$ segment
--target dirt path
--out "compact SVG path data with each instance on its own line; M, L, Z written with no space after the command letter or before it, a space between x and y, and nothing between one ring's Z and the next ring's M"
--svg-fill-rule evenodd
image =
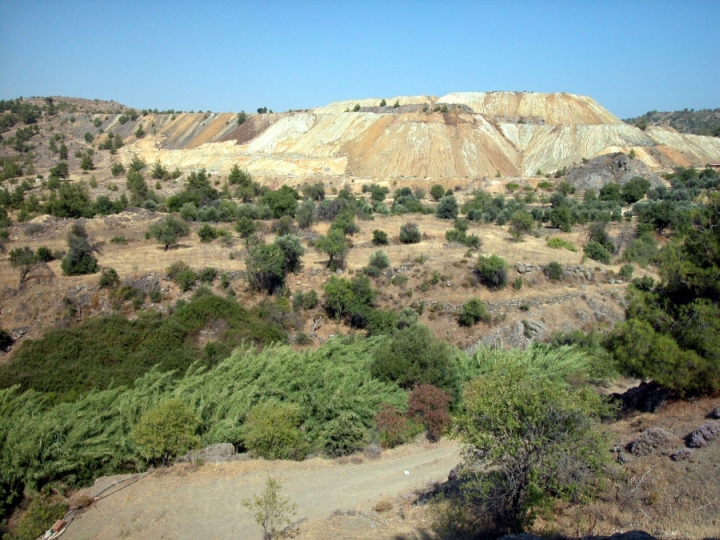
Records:
M116 538L159 539L248 539L261 538L261 531L241 504L242 500L261 491L269 474L282 480L284 493L298 506L295 520L312 520L329 516L335 509L369 511L380 498L396 496L422 487L429 482L445 480L449 471L460 461L459 445L449 440L434 444L412 444L387 452L379 459L341 465L335 461L316 459L300 462L275 462L257 461L207 464L192 472L182 467L176 467L166 474L152 474L97 502L73 522L63 536L69 540L82 540Z

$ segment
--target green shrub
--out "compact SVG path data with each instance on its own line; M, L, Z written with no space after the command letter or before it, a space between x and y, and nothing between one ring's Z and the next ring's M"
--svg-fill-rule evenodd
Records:
M391 280L391 284L398 286L404 286L408 281L408 277L403 274L396 274Z
M532 216L526 212L522 211L514 212L510 219L510 224L509 228L511 235L515 241L520 241L522 237L532 231L535 222Z
M112 176L117 177L121 176L125 174L126 170L123 164L118 162L117 162L113 164L111 168L111 172Z
M174 263L166 270L169 278L177 285L180 287L183 292L189 290L195 283L197 279L196 273L192 271L186 263L181 261Z
M606 341L606 346L612 352L621 372L630 376L642 378L649 378L681 395L703 393L717 388L720 377L720 362L713 363L702 357L692 350L682 350L671 336L657 333L649 323L643 320L632 319L614 326Z
M442 219L454 219L458 216L459 208L456 200L454 195L446 195L440 199L435 214L437 218Z
M480 255L476 267L476 271L482 283L492 289L497 289L504 288L507 284L507 270L508 266L506 260L496 255L492 255L488 257Z
M513 289L517 291L522 289L523 284L524 280L521 276L517 276L513 282Z
M161 302L163 297L163 295L161 291L156 289L149 291L149 297L152 302L157 304Z
M372 239L372 244L377 246L382 245L388 245L388 238L387 233L381 230L374 230L372 234L373 234Z
M641 234L638 238L631 239L622 257L623 261L634 262L642 267L646 266L654 261L658 253L658 243L652 231Z
M619 272L619 277L620 277L625 280L631 280L634 272L634 268L632 264L626 264L621 267L621 268Z
M472 298L464 303L460 315L459 313L458 321L460 325L469 327L476 324L488 316L485 305L477 298Z
M449 344L436 338L426 326L416 324L395 331L376 351L371 369L373 375L381 380L397 383L401 388L410 389L418 383L429 383L445 390L455 391L458 386L458 370L455 353Z
M101 288L111 288L117 286L120 282L119 277L115 269L111 268L107 268L102 270L98 285Z
M75 399L79 393L131 384L154 367L163 372L173 370L182 373L195 362L208 366L214 365L246 340L261 344L284 341L286 333L272 321L260 317L257 310L248 311L234 301L213 296L206 296L184 304L167 317L151 313L140 315L136 320L130 321L120 316L90 318L76 327L48 331L41 339L24 341L14 353L15 360L0 367L0 388L7 388L19 383L21 390L32 389L46 393L46 400ZM200 348L192 338L207 325L220 320L226 328L208 347ZM138 290L131 287L117 289L118 300L133 300Z
M362 328L366 326L373 302L377 293L372 287L367 277L356 275L351 281L334 276L324 285L325 296L324 306L328 315L337 319L344 318L352 326L356 328Z
M25 489L35 490L54 481L74 486L91 484L94 477L132 471L139 458L138 451L128 435L145 411L170 398L182 398L202 421L197 434L204 445L225 442L242 445L242 430L240 422L254 405L282 396L287 403L305 403L313 405L302 409L302 432L314 450L324 450L321 441L332 440L333 432L325 432L325 426L335 419L351 425L354 432L372 428L374 416L385 402L401 410L406 409L407 395L395 385L376 380L370 372L374 352L385 338L374 337L360 340L332 339L316 351L297 352L288 346L267 347L263 350L241 348L213 369L186 370L197 358L194 353L187 364L173 367L174 372L154 370L129 386L83 393L73 402L52 406L48 395L25 391L21 388L0 390L0 432L4 438L0 450L0 486L4 495L0 502L0 515L7 515L7 501L22 494ZM106 363L114 351L107 346L114 341L119 344L127 337L130 344L138 342L138 335L127 331L146 317L142 316L122 328L115 327L98 337L96 375L113 378L117 364ZM199 310L200 305L211 301L216 313L221 312L220 306L243 310L237 303L214 297L205 297L178 309L172 316L176 322L193 320L197 331L213 321L212 309ZM48 352L34 367L46 369L49 359L61 349L68 353L74 369L87 365L71 357L94 352L95 342L73 344L54 342ZM64 384L73 371L66 371L61 363L52 363L47 370L49 390ZM156 341L147 353L154 364L170 347ZM247 341L261 342L262 337L245 334ZM236 333L254 324L249 320L242 326L235 326ZM178 349L174 347L167 358L178 356ZM180 334L181 342L193 334ZM97 327L87 335L96 336ZM154 337L158 329L153 329L149 334Z
M45 246L40 246L37 250L35 256L38 261L43 262L50 262L56 259L50 249Z
M304 294L302 291L296 291L293 296L293 307L295 310L304 309L308 310L313 309L318 305L319 301L318 296L315 290L312 289Z
M430 192L431 197L436 201L440 201L441 198L445 195L445 191L442 185L438 184L436 184L431 187Z
M547 241L547 246L554 249L564 249L568 250L572 252L577 252L576 247L571 243L559 237L553 237Z
M308 446L301 434L299 427L302 418L297 405L287 403L267 402L253 407L248 413L242 429L242 439L245 447L255 456L267 459L302 459L307 452Z
M400 329L405 328L411 326L417 322L419 317L419 313L412 308L402 308L398 314L397 320L396 327Z
M584 252L586 256L593 260L600 262L604 264L610 264L612 256L604 246L598 242L590 241L584 247Z
M90 244L85 228L79 222L72 225L70 232L67 236L68 251L61 263L62 272L66 275L82 275L95 273L97 270L97 259L92 255L95 250Z
M491 365L485 375L468 384L463 400L464 410L457 423L458 435L464 446L465 455L470 456L470 470L483 472L468 475L463 488L463 506L482 518L480 524L490 530L518 532L532 525L540 509L549 507L554 499L581 500L600 491L604 465L610 460L606 448L607 442L599 429L599 419L608 412L597 393L589 389L571 390L544 377L532 377L522 366Z
M562 265L555 261L552 261L547 265L543 268L543 272L547 278L553 281L557 281L563 279L564 271Z
M151 462L159 462L165 465L169 464L172 458L201 446L200 438L194 435L200 424L200 419L180 400L176 398L166 400L146 412L139 420L132 430L131 437L140 449L140 454L147 460Z
M622 186L621 197L626 204L631 204L635 203L643 198L651 187L650 181L642 177L635 177Z
M406 244L411 244L418 243L422 240L422 236L416 223L409 222L401 226L400 231L399 238L400 242Z
M390 260L386 253L382 250L378 250L371 255L369 261L369 266L377 268L379 270L384 270L390 267Z
M206 243L211 242L217 238L221 235L219 230L213 227L206 223L199 229L197 234L200 238L201 242Z
M218 272L215 268L211 267L207 267L201 270L197 276L198 280L205 283L213 283L216 278L217 278Z

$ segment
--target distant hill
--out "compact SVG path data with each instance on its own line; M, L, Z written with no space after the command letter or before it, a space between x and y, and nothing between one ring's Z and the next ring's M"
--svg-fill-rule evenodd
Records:
M637 126L641 129L645 129L648 126L669 126L682 133L687 133L717 137L720 136L720 108L715 109L704 109L695 111L694 109L685 109L681 111L664 112L650 111L643 115L635 118L623 119L625 123Z

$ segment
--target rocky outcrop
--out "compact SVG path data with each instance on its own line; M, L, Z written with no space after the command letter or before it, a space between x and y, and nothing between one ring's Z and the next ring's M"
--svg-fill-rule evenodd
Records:
M606 184L614 182L622 185L636 177L643 177L649 180L653 186L664 185L664 181L649 169L645 163L639 159L634 159L623 153L613 153L593 158L587 163L575 168L568 173L567 181L577 188L598 190Z

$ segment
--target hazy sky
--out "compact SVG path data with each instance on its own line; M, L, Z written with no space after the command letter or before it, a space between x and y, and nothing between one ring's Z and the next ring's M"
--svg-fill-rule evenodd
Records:
M78 1L0 0L0 98L57 95L115 100L138 108L227 111L253 111L263 105L277 112L299 108L309 108L344 99L425 94L441 95L456 91L522 90L544 92L566 92L588 95L622 118L653 110L720 108L720 1L630 2L568 0L557 2L531 1L332 1L114 1L106 0Z

